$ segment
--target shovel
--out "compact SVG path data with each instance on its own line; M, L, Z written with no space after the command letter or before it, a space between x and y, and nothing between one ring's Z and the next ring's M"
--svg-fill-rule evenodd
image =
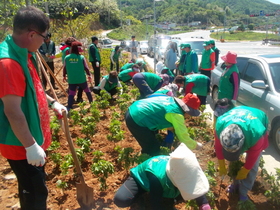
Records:
M79 204L83 210L91 210L94 206L93 192L93 188L89 187L85 182L84 177L82 173L81 167L72 141L69 130L67 115L65 111L63 111L63 115L65 131L66 138L68 142L73 158L75 165L77 173L77 175L79 178L80 183L76 183L77 193L77 200Z

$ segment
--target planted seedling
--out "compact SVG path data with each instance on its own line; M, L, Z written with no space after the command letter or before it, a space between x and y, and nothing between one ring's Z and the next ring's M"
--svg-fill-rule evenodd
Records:
M117 162L121 165L127 170L134 164L135 160L135 156L133 154L134 149L130 147L126 148L123 148L123 149L119 151L119 156L118 154Z
M87 153L91 151L90 144L91 146L91 142L90 139L78 138L77 137L76 144L81 147L82 151L85 153Z
M110 173L111 175L114 171L114 167L113 164L109 161L104 160L100 160L97 162L92 164L91 169L92 173L98 177L98 179L101 184L100 186L100 190L106 190L107 188L106 180L108 177Z
M93 162L97 162L102 159L100 158L105 154L101 151L97 150L93 152L92 153L93 157L94 156L92 160Z

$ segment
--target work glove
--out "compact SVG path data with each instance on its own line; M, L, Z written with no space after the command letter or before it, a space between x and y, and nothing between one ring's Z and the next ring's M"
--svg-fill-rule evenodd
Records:
M43 166L45 163L45 159L46 155L43 149L35 142L32 146L28 147L25 148L26 152L27 160L29 164L37 166Z
M55 57L55 55L52 55L51 57L50 55L50 59L54 59Z
M96 62L96 67L99 67L99 62Z
M197 142L197 145L195 149L197 150L201 150L203 145L201 143Z
M225 164L225 159L220 159L222 160L218 160L219 167L218 168L220 177L221 176L225 176L227 174L227 170Z
M63 118L62 111L63 110L65 110L67 115L68 111L67 113L67 108L59 103L58 102L54 102L51 107L54 111L55 112L58 119L62 119Z
M235 107L236 105L236 100L231 100L232 103Z
M238 172L236 178L236 180L241 180L246 178L250 170L249 170L244 167L242 167Z

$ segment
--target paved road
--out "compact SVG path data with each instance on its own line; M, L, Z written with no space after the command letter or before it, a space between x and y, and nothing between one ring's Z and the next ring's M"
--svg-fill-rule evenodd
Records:
M228 50L234 51L238 54L247 54L268 53L279 53L280 50L279 47L263 45L262 46L262 42L230 42L222 43L218 41L217 40L216 45L220 50L221 52L220 56L226 54ZM265 167L268 172L271 173L275 174L275 168L280 168L280 156L273 147L272 143L270 146L264 151L263 152L263 156L265 163ZM194 32L177 35L175 36L179 36L183 39L185 38L189 38L192 36L202 36L206 39L210 39L209 34L210 36L210 31L198 31ZM207 97L207 102L206 111L212 113L213 113L213 104L212 100L210 96ZM147 63L153 68L154 64L154 60L146 55L142 55Z

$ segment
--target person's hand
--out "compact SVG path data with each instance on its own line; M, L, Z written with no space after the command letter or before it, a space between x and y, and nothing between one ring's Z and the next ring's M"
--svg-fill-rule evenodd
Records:
M63 82L67 82L67 81L66 77L63 77Z
M32 146L28 147L25 148L26 152L27 160L29 164L37 166L43 166L45 163L45 159L46 155L43 149L35 142Z
M218 160L219 168L218 167L219 173L220 176L225 176L227 174L227 170L225 165L225 161L223 158L222 160Z
M62 111L65 110L67 115L67 112L68 114L67 108L59 103L58 102L54 102L51 107L54 111L56 114L58 119L62 119L63 118Z
M55 55L50 56L51 59L54 59L55 57Z
M236 105L236 100L231 100L232 103L235 107Z
M249 170L244 167L242 167L238 172L236 178L236 180L241 180L246 178L250 170Z
M195 149L197 150L201 150L203 146L201 143L197 142L197 145Z
M47 53L45 53L45 56L47 57L51 56Z
M99 62L96 62L96 67L99 67Z

